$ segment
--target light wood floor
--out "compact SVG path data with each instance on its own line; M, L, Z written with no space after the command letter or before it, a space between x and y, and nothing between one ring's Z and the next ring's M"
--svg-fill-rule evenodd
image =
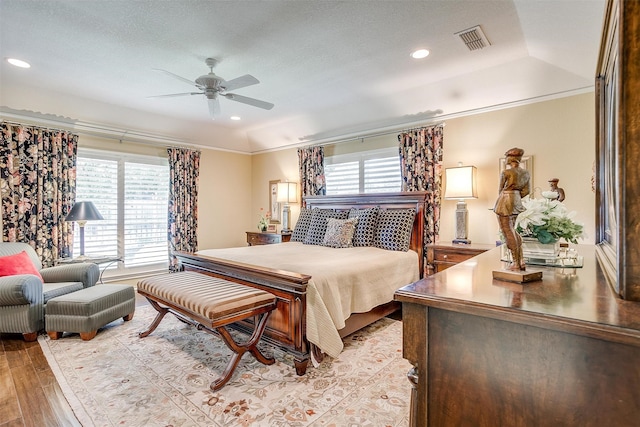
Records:
M0 427L18 426L35 427L80 426L65 398L55 377L49 366L38 342L25 342L20 334L0 334ZM136 294L136 306L147 304L145 299Z

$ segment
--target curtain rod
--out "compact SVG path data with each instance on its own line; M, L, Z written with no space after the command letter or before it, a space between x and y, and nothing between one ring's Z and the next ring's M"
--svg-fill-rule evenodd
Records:
M414 126L409 128L397 127L387 130L380 130L376 132L368 133L360 133L350 134L334 137L330 137L319 139L314 142L313 140L305 141L292 146L326 146L328 145L344 143L360 139L372 138L382 136L396 134L400 132L407 132L427 127L446 127L446 122L437 122L439 123Z

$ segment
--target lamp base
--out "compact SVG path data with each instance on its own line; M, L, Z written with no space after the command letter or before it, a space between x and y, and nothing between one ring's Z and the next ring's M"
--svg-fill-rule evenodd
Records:
M468 245L466 244L471 244L471 241L467 239L463 239L455 238L457 239L453 239L452 242L454 244L463 244Z

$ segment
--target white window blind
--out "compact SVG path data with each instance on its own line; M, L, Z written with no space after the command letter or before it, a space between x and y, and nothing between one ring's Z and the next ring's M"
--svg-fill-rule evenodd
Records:
M124 262L109 267L109 275L161 268L168 264L167 229L168 185L169 175L167 160L149 156L143 156L84 149L78 149L76 201L87 200L92 201L105 220L88 222L85 228L85 254L90 257L107 256L120 258ZM74 234L74 254L79 254L79 232Z
M327 193L329 195L367 193L396 192L401 191L401 184L400 161L397 148L389 148L391 149L374 150L363 152L325 157L325 174Z

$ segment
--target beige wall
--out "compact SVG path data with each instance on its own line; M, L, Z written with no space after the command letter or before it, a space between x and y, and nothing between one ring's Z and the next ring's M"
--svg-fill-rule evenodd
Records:
M532 187L537 189L536 196L549 187L547 180L556 177L566 193L565 203L569 209L577 212L576 220L583 222L589 237L584 243L592 243L595 235L595 195L590 188L595 156L595 114L594 93L580 95L447 120L444 133L444 167L457 166L458 162L478 168L478 199L467 201L469 213L469 239L475 243L494 243L498 238L498 227L495 215L491 210L498 194L499 160L508 149L516 146L524 149L526 155L533 158L533 178ZM253 208L256 223L260 207L268 204L268 180L285 179L298 181L296 148L252 156L252 180ZM326 152L335 154L397 145L396 134L389 135L341 144L335 147L327 147ZM440 241L451 241L455 236L455 201L446 200L442 203ZM293 224L297 218L300 205L292 207Z

